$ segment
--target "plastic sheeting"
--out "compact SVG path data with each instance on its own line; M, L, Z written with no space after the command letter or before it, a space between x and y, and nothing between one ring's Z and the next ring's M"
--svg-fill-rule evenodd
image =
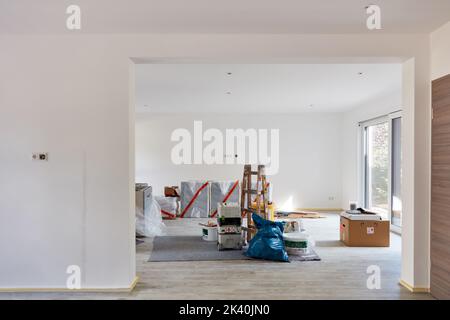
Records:
M210 185L208 181L182 181L180 191L180 198L181 210L180 217L189 218L205 218L209 217Z
M239 180L235 181L211 181L210 184L211 193L210 198L211 198L210 205L210 216L213 217L217 216L218 204L223 202L232 203L239 203L239 194L240 196L239 187Z
M153 197L160 207L162 216L163 218L174 219L175 219L178 213L178 206L179 208L178 198L174 197L157 196Z
M288 262L289 260L284 244L283 235L283 224L280 222L275 222L264 219L258 215L253 213L252 216L253 221L258 230L256 234L249 243L248 248L245 254L250 257L260 259L279 261Z
M166 231L166 225L162 222L161 209L156 201L151 201L148 209L144 213L142 209L136 208L136 233L139 235L149 237L164 235Z

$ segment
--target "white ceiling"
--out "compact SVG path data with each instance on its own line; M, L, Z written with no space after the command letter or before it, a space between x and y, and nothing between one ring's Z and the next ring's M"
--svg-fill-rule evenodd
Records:
M204 112L221 113L287 113L310 112L339 112L351 109L387 96L401 97L401 64L395 64L152 64L137 64L136 69L136 112L179 113L200 113Z
M369 32L365 25L367 16L364 6L374 3L382 8L382 22L383 30L376 32L399 33L429 33L450 20L450 0L282 0L155 0L0 0L0 33L69 33L65 26L66 15L65 11L67 6L73 4L80 5L82 13L82 33L364 33Z

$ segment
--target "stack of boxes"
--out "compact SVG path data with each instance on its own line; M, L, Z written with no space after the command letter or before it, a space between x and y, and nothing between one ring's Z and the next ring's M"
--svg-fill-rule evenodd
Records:
M242 222L241 209L238 203L219 203L218 206L218 250L232 249L241 250L243 245L242 236Z

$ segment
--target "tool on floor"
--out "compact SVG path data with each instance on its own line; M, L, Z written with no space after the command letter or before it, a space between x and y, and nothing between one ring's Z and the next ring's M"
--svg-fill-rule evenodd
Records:
M217 220L218 226L218 250L233 249L241 250L243 245L242 230L242 223L241 208L238 203L218 203L218 216Z
M257 165L257 171L252 171L252 166L248 164L244 166L243 180L242 183L241 204L242 216L247 216L247 228L244 229L247 231L247 241L250 241L253 236L256 232L256 228L253 223L252 218L252 213L255 213L265 219L269 219L268 208L268 204L267 185L264 165ZM256 189L252 189L252 176L256 176ZM252 203L252 195L255 195L255 203Z

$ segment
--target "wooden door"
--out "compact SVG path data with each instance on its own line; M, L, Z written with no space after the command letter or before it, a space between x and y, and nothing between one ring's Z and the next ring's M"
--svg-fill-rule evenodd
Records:
M432 82L432 101L433 109L432 132L432 143L431 214L431 236L430 240L431 262L431 271L430 280L431 294L438 299L450 299L450 75L448 75Z

